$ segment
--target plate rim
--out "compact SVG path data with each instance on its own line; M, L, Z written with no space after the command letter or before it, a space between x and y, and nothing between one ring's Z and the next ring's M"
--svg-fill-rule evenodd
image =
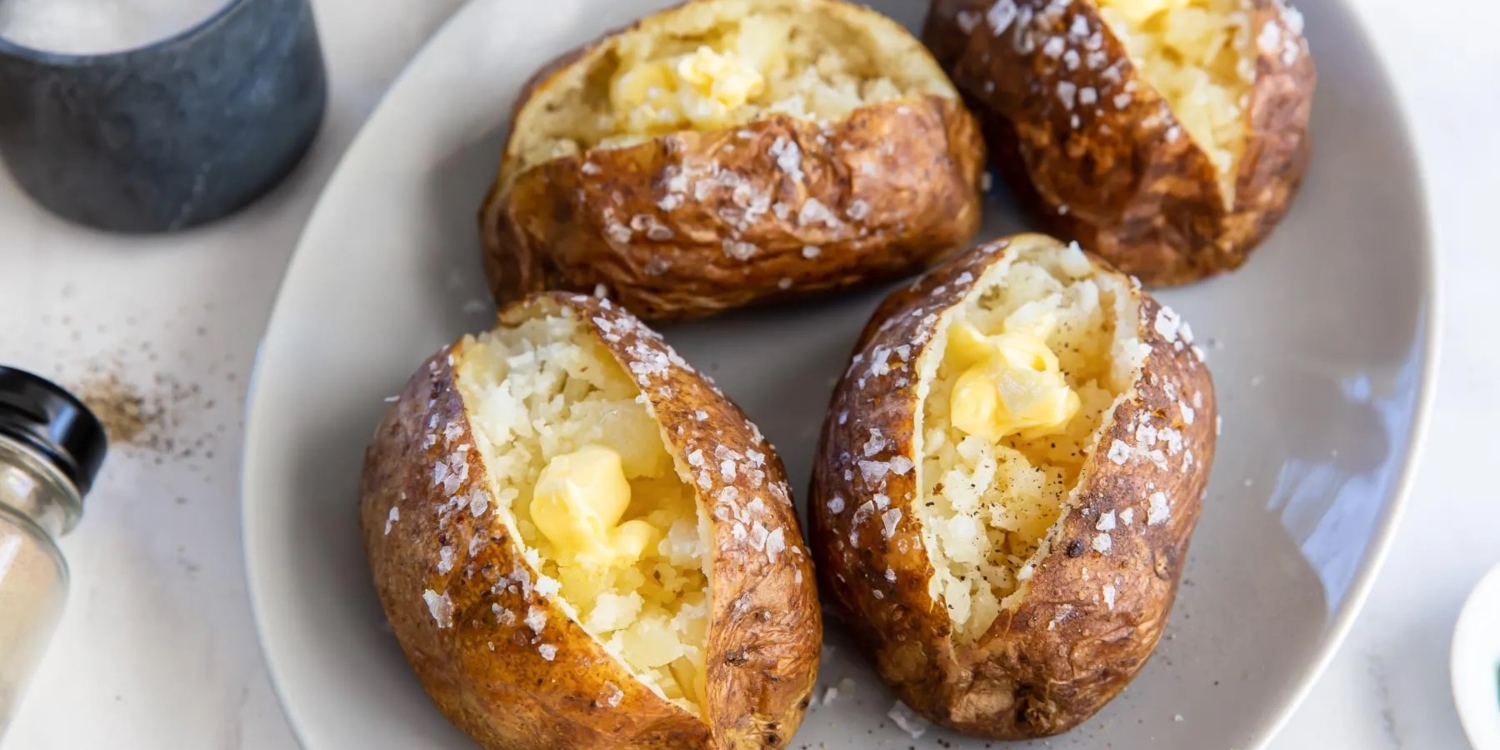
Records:
M1421 239L1412 250L1420 255L1417 285L1426 301L1418 307L1421 365L1405 451L1388 505L1379 518L1364 555L1369 559L1354 576L1338 609L1333 613L1311 665L1257 731L1247 750L1265 750L1301 706L1339 652L1364 607L1387 560L1391 547L1414 492L1416 479L1428 441L1441 355L1443 297L1440 254L1436 251L1431 192L1412 122L1411 105L1393 80L1386 50L1376 42L1361 4L1349 0L1337 1L1354 26L1353 30L1377 62L1372 76L1396 109L1395 129L1406 147L1403 154L1418 199L1414 211ZM321 188L279 281L268 318L257 343L246 391L244 441L240 456L240 539L246 586L258 648L279 706L298 745L308 750L341 750L336 748L308 747L305 728L287 695L263 618L264 584L259 574L252 537L261 535L252 507L250 466L261 440L251 439L258 431L263 358L266 342L280 315L287 283L302 260L308 233L326 209L330 189L351 166L351 156L370 138L371 124L384 113L392 96L412 73L413 68L481 6L501 0L467 0L439 25L392 79L362 122Z

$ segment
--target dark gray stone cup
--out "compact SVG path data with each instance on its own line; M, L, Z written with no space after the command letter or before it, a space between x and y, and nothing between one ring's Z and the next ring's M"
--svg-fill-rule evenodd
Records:
M95 55L71 55L32 50L0 39L0 157L21 187L44 207L69 220L111 231L139 233L170 231L206 223L240 210L279 183L300 162L316 137L327 103L326 72L309 0L226 0L226 6L204 22L175 36L134 50Z

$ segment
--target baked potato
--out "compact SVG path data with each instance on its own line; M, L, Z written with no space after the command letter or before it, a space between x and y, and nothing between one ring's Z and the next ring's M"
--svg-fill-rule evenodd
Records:
M696 0L656 14L562 58L538 74L518 99L497 180L481 211L484 265L493 294L502 304L538 290L602 291L646 320L692 318L770 298L793 297L908 275L969 242L979 224L984 149L977 125L932 57L905 28L871 10L839 0Z
M1055 734L1080 724L1126 686L1150 655L1167 621L1213 459L1217 418L1212 383L1185 323L1126 276L1070 245L1034 233L991 242L968 251L888 298L871 319L833 398L815 462L809 508L813 552L824 594L841 611L884 682L911 708L954 731L1013 740Z
M923 37L980 117L996 168L1040 226L1062 238L1074 240L1150 285L1176 285L1237 268L1285 215L1299 187L1310 154L1309 119L1316 76L1298 13L1277 0L934 0Z
M741 411L652 332L608 301L544 292L502 309L497 329L447 346L421 366L386 413L368 451L359 495L363 535L380 600L409 663L436 705L454 724L490 750L780 748L800 724L818 665L823 627L814 582L780 459Z

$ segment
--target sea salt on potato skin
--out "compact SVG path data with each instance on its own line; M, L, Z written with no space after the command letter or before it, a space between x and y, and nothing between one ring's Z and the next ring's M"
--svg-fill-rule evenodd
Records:
M536 290L561 289L587 293L599 288L646 321L698 318L765 300L801 297L908 276L969 242L980 225L984 145L977 126L952 85L921 44L896 23L865 8L838 0L698 0L645 19L563 58L537 74L519 96L498 178L480 213L484 266L494 295L502 304ZM844 114L806 118L767 108L743 124L654 134L631 145L572 144L555 158L537 160L533 145L559 102L584 99L582 92L557 100L586 71L605 65L624 35L666 35L676 19L692 13L720 13L725 25L771 12L792 14L798 29L834 24L858 30L824 46L867 38L869 48L847 53L877 56L874 66L901 83L900 97L876 97Z
M609 301L551 292L530 297L500 311L500 326L515 326L536 315L573 315L631 378L658 423L677 472L697 490L699 517L709 531L711 607L706 650L705 720L647 688L568 614L553 581L545 582L527 558L513 525L500 523L472 422L455 378L468 344L462 341L437 353L419 368L386 414L367 453L359 498L366 549L380 599L408 661L441 712L482 746L496 750L580 748L638 749L701 748L717 750L784 747L800 723L814 682L821 646L821 613L782 464L744 414L651 331ZM720 460L691 465L687 457L699 449L712 456L718 448L735 467L730 474Z
M938 344L956 309L974 296L985 272L1011 254L1025 251L1060 252L1062 245L1041 235L1018 235L968 250L887 299L867 325L849 369L835 390L814 467L808 517L821 588L898 698L923 715L958 732L998 739L1020 739L1058 734L1084 721L1124 688L1144 664L1162 634L1176 591L1213 459L1216 415L1212 382L1185 326L1136 284L1091 256L1093 277L1114 276L1138 314L1132 326L1144 359L1098 429L1096 446L1084 459L1079 479L1030 564L1031 572L1008 607L977 637L960 636L942 594L933 595L934 563L924 540L921 465L915 425L930 383L922 376L924 359L943 356Z
M936 0L931 7L922 36L980 119L992 160L1018 199L1043 229L1058 237L1078 242L1152 287L1183 284L1240 267L1286 214L1299 188L1311 151L1309 125L1316 73L1298 13L1279 0L1242 0L1246 32L1242 62L1254 74L1241 109L1244 138L1230 175L1220 174L1205 148L1198 143L1105 18L1097 1L1061 3L1056 0Z

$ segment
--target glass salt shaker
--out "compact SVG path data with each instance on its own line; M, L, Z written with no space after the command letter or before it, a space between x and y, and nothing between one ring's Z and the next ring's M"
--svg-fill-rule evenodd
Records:
M4 736L28 678L36 667L61 616L68 589L68 568L55 539L69 532L81 517L83 496L88 492L106 454L107 441L101 421L79 400L55 384L24 371L0 366L0 739Z

